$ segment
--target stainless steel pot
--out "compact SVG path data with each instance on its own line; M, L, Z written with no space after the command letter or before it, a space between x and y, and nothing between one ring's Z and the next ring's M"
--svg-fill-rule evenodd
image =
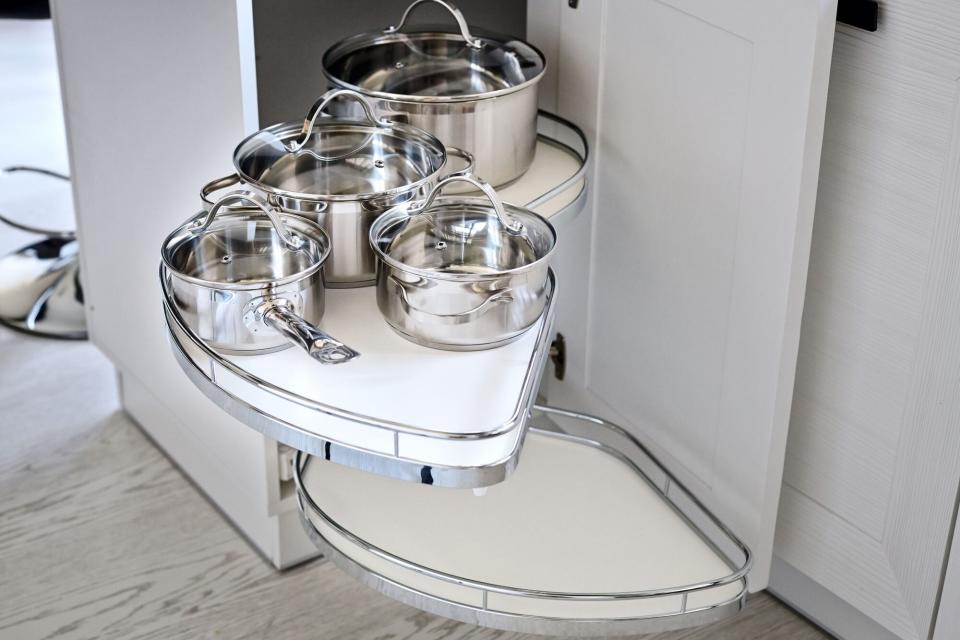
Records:
M334 87L353 89L369 97L379 113L394 121L406 122L431 132L446 144L469 151L476 159L475 173L498 187L520 177L532 163L536 147L538 86L546 68L544 55L530 44L507 36L484 33L482 37L475 37L459 9L445 0L416 0L407 8L398 24L382 31L358 35L339 42L326 51L322 60L324 74ZM426 1L439 4L452 14L459 28L459 33L447 33L423 27L401 32L412 10Z
M242 182L282 211L306 217L319 223L331 238L332 252L326 266L326 285L334 288L372 285L375 278L375 258L369 247L368 234L372 221L387 209L411 199L422 199L445 173L449 154L461 156L466 166L460 171L469 171L472 164L469 154L445 147L436 137L412 126L387 122L376 118L368 101L354 91L332 90L321 97L311 108L302 123L282 123L261 130L242 141L234 152L235 174L208 183L201 191L201 200L210 207L213 192ZM321 117L333 101L346 96L360 104L364 120Z
M548 262L556 245L557 235L549 221L528 210L501 202L489 184L474 176L456 176L442 180L423 202L402 204L380 217L370 229L370 242L377 255L377 303L388 325L409 340L426 346L451 350L482 350L513 342L541 317L548 297ZM441 189L454 182L465 182L482 191L485 197L437 197Z
M211 346L225 352L242 355L272 352L297 344L318 361L325 364L340 364L358 357L358 353L316 327L324 311L324 290L323 270L330 251L329 240L321 227L306 219L290 216L284 219L259 196L234 192L222 198L207 212L202 212L182 225L167 237L161 251L165 274L170 286L175 306L191 329ZM227 205L243 201L256 207L228 212Z

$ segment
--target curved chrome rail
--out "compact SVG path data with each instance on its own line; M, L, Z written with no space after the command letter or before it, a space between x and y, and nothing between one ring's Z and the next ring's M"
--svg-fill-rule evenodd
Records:
M542 109L538 111L538 116L547 119L568 129L578 138L583 150L580 152L563 142L544 134L538 133L538 139L550 145L563 150L577 158L580 166L576 172L548 191L523 205L526 209L534 209L546 203L567 190L578 182L583 181L580 194L574 199L575 203L586 188L586 182L585 178L589 160L589 144L585 133L574 123L560 116Z
M57 230L20 222L11 217L0 212L0 222L19 230L61 240L72 240L76 239L76 232L71 230L69 231ZM52 170L37 167L20 165L5 167L2 171L5 173L13 173L17 172L32 173L46 176L69 182L69 176Z

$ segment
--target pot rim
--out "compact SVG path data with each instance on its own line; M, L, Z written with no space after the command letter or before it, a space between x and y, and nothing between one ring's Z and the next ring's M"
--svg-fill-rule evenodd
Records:
M544 255L521 267L488 272L483 274L442 272L413 266L395 259L382 250L378 242L380 234L388 225L410 217L407 212L408 204L399 205L389 210L377 218L371 226L369 234L369 243L378 258L390 267L425 278L447 281L462 282L480 282L524 274L544 266L550 259L556 250L558 242L557 231L548 219L533 211L509 203L503 202L504 207L509 211L518 211L537 218L544 223L552 238L552 245ZM487 208L491 207L489 201L483 197L439 196L435 202L441 204L479 204Z
M441 161L435 171L414 182L390 189L356 194L313 194L286 190L264 183L249 176L240 168L239 151L246 144L259 135L268 132L282 138L280 133L294 137L300 133L303 127L303 123L285 122L275 124L259 130L247 136L238 144L233 153L233 162L235 170L241 181L269 194L309 202L359 202L381 198L389 198L415 191L435 180L446 168L449 158L445 145L437 138L425 130L410 125L389 121L389 129L396 130L415 139L427 146L434 146L440 153ZM371 131L383 131L387 129L358 121L336 118L326 122L321 119L314 125L314 129L333 127L346 127Z
M243 291L259 290L265 287L279 287L305 279L322 269L332 250L330 239L322 227L308 219L291 215L285 217L296 219L285 221L295 226L303 224L314 234L310 239L320 245L321 255L317 261L302 271L277 279L261 279L239 283L229 283L207 280L186 274L174 267L171 261L171 254L186 240L191 237L190 228L197 220L206 217L207 211L201 211L168 234L161 247L161 259L164 269L170 276L192 284L216 290ZM243 218L250 221L261 222L269 226L270 222L267 218L251 214L247 209L223 213L213 224L233 218Z
M348 37L337 42L326 50L321 60L322 73L331 83L340 88L350 89L363 95L393 101L420 104L445 104L483 101L516 93L539 83L545 75L548 66L546 58L539 48L524 40L490 32L479 32L482 38L496 41L502 43L511 40L516 40L531 48L540 59L542 66L538 74L519 84L506 88L481 93L451 96L418 96L371 90L347 82L332 74L330 70L331 62L344 56L363 46L379 45L400 40L402 36L427 36L445 39L460 39L461 35L452 33L427 29L428 30L406 32L401 34L388 34L381 32L367 32Z

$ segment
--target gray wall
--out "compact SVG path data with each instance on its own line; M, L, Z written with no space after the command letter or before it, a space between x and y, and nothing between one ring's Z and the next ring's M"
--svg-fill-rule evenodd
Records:
M377 30L396 23L411 0L254 0L253 4L260 124L264 126L282 121L300 121L312 102L328 88L321 69L321 58L325 50L338 40L357 33ZM525 36L527 0L457 0L457 4L473 26L510 35ZM455 24L452 19L440 6L429 4L418 7L410 19L411 23Z

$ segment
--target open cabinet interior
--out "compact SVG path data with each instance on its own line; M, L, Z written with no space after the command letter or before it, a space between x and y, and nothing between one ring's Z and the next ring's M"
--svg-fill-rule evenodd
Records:
M748 592L767 587L809 251L836 2L459 2L468 23L526 37L549 61L540 89L537 153L528 173L498 191L504 201L529 208L549 219L559 235L547 306L539 321L515 343L479 352L449 352L412 344L391 332L379 317L372 287L328 291L322 326L364 353L358 361L323 369L298 350L241 357L215 350L180 317L167 280L138 293L145 308L125 316L126 304L110 294L117 259L136 264L129 277L156 283L157 248L168 231L197 213L200 185L223 173L238 140L276 120L297 120L327 87L319 68L322 51L340 37L394 25L408 2L238 2L235 5L198 9L160 3L132 10L101 0L83 7L54 3L60 24L95 24L100 37L114 40L108 54L74 33L58 32L93 338L144 389L176 389L157 394L186 432L215 413L231 416L222 433L238 433L249 459L256 459L250 428L298 452L292 474L298 489L272 489L271 512L294 502L302 515L280 520L279 545L300 525L335 563L385 594L442 615L500 628L562 635L626 634L701 624L740 610ZM120 169L118 193L98 197L84 174L143 121L159 167L151 176L169 186L157 197L143 198L135 167ZM101 55L126 68L121 107L108 118L92 102L90 88L102 83L91 70ZM149 221L129 244L109 242L106 231L130 214L128 201ZM559 332L564 337L564 375L551 363L551 345ZM166 36L172 28L198 48L189 54ZM121 355L133 351L159 363L155 372ZM450 23L436 6L423 7L425 20ZM203 142L196 158L182 159L182 145ZM136 336L120 317L150 328ZM239 491L256 496L259 484Z

